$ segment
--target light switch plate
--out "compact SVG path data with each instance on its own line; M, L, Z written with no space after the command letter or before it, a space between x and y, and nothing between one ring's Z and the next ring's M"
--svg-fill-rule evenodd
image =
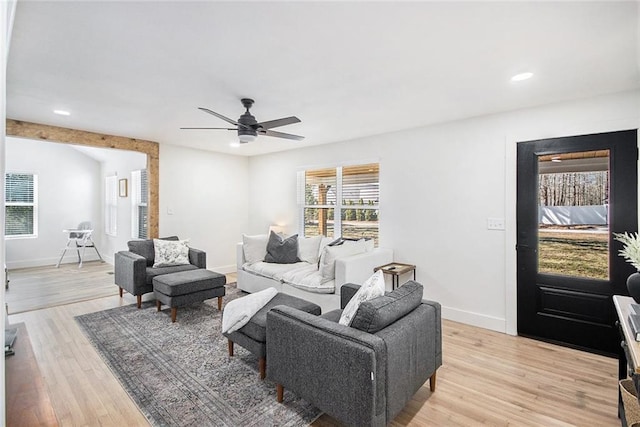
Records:
M487 229L490 230L505 230L505 222L504 218L488 218L487 221Z

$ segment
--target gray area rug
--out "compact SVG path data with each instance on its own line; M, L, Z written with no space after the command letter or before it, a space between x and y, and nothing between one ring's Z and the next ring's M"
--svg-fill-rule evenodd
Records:
M227 339L221 335L221 314L216 308L217 298L178 309L176 323L171 323L169 308L164 307L160 313L156 311L155 302L145 302L140 310L135 304L78 316L76 320L88 338L152 425L162 426L307 426L321 414L319 410L286 390L283 404L276 403L275 383L259 380L257 358L240 346L235 346L234 357L228 357ZM233 285L227 285L227 294L223 299L223 304L242 295Z

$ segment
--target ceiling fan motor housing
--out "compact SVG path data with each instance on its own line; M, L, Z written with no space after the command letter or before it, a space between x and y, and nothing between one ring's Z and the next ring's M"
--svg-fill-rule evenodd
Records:
M254 116L250 114L248 110L243 114L242 114L238 120L238 124L239 123L248 127L238 127L237 133L239 137L244 135L246 136L257 137L257 122ZM242 143L244 138L241 138L241 143Z

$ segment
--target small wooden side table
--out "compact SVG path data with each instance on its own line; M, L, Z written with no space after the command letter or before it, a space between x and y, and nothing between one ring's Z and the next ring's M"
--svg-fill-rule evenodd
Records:
M395 288L400 286L399 281L401 275L413 271L413 280L416 281L416 266L411 264L407 264L395 262L387 264L374 268L374 272L381 270L383 271L383 274L388 274L392 276L392 290L395 290Z

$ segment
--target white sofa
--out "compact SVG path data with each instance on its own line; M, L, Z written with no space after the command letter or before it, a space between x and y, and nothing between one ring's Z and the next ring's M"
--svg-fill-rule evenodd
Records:
M340 308L340 288L346 283L361 284L374 273L373 268L393 261L393 251L389 249L373 248L363 253L335 258L335 278L330 280L320 278L318 263L302 262L291 264L275 264L262 261L247 263L242 243L237 244L237 287L242 290L251 293L263 290L271 286L281 292L313 302L321 307L323 313ZM325 249L322 245L320 252Z

